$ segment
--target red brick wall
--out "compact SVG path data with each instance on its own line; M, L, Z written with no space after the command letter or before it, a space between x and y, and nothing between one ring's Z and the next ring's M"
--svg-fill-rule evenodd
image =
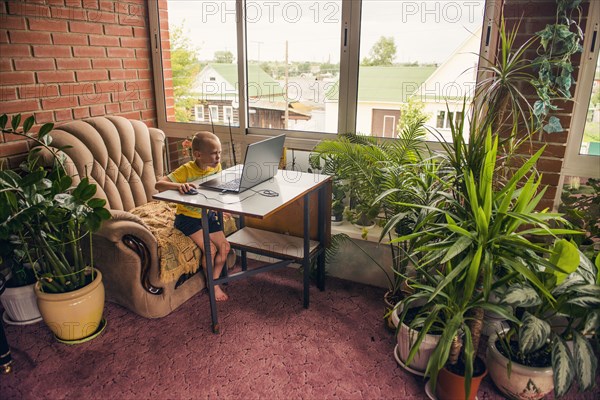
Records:
M49 122L59 123L92 116L115 115L141 120L150 126L156 126L156 109L154 97L146 0L1 0L0 5L0 114L22 113L24 118L33 114L38 124ZM2 168L14 168L19 164L28 145L15 136L3 135L0 139L0 164Z
M523 152L537 151L541 146L546 145L546 149L537 166L539 171L543 173L542 183L548 186L545 196L537 208L552 208L558 188L560 174L564 158L569 127L572 115L573 101L556 103L561 109L552 114L561 119L561 124L565 130L561 133L541 133L533 138L530 149L522 149ZM517 46L524 42L547 25L555 23L557 6L555 0L505 0L504 9L504 16L508 29L520 23L517 40ZM580 55L576 55L572 61L575 67L574 80L577 80L577 74L579 70ZM525 57L535 59L537 47L533 46ZM587 16L587 4L582 4L583 16ZM536 99L535 94L531 93L530 98L532 104ZM581 28L585 28L586 19L582 17ZM572 86L571 93L575 92L575 85Z

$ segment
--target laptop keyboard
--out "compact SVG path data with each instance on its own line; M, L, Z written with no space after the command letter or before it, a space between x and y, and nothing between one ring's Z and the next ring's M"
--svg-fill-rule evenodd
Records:
M241 180L241 178L237 178L233 180L219 185L218 188L225 190L237 190L239 187Z

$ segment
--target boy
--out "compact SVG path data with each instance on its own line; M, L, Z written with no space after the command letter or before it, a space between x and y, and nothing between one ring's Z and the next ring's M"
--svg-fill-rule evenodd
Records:
M221 171L221 143L217 136L207 131L202 131L195 134L192 141L192 153L194 160L184 164L168 175L162 178L156 183L155 188L160 192L170 189L178 190L182 195L197 186L192 182L204 176L214 174ZM213 257L213 278L218 279L225 264L230 249L230 245L225 236L217 215L214 211L208 211L209 230L211 245L211 253ZM176 210L175 227L193 240L204 253L204 244L201 219L201 210L195 207L178 204ZM215 296L217 301L226 301L229 297L219 286L215 284ZM203 255L202 264L206 274L205 258Z

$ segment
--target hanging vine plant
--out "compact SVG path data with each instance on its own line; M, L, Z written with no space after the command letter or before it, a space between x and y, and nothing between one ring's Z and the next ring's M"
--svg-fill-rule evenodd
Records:
M573 72L574 68L571 61L573 55L582 51L583 32L580 27L581 15L580 5L583 0L556 0L557 4L556 20L554 24L548 24L543 30L536 33L540 41L540 48L538 52L538 57L533 61L538 71L538 78L532 82L537 91L538 99L534 105L534 114L539 125L543 124L543 130L548 133L556 133L564 130L558 117L552 116L545 122L550 112L560 109L552 102L556 100L567 100L572 98L571 87L574 82Z

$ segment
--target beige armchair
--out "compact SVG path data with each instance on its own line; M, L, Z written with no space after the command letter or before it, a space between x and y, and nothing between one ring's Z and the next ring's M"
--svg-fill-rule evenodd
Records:
M104 223L99 231L94 234L93 251L94 265L102 271L107 299L123 306L144 317L157 318L167 315L205 287L205 281L202 273L184 273L166 283L160 272L160 250L158 241L145 220L129 212L152 201L156 180L162 176L165 170L164 157L165 135L161 130L147 127L143 122L108 116L70 122L55 128L51 133L53 146L61 149L66 155L67 168L76 181L85 176L98 185L96 197L105 199L112 218ZM201 255L196 247L196 258ZM193 262L198 265L198 257Z

